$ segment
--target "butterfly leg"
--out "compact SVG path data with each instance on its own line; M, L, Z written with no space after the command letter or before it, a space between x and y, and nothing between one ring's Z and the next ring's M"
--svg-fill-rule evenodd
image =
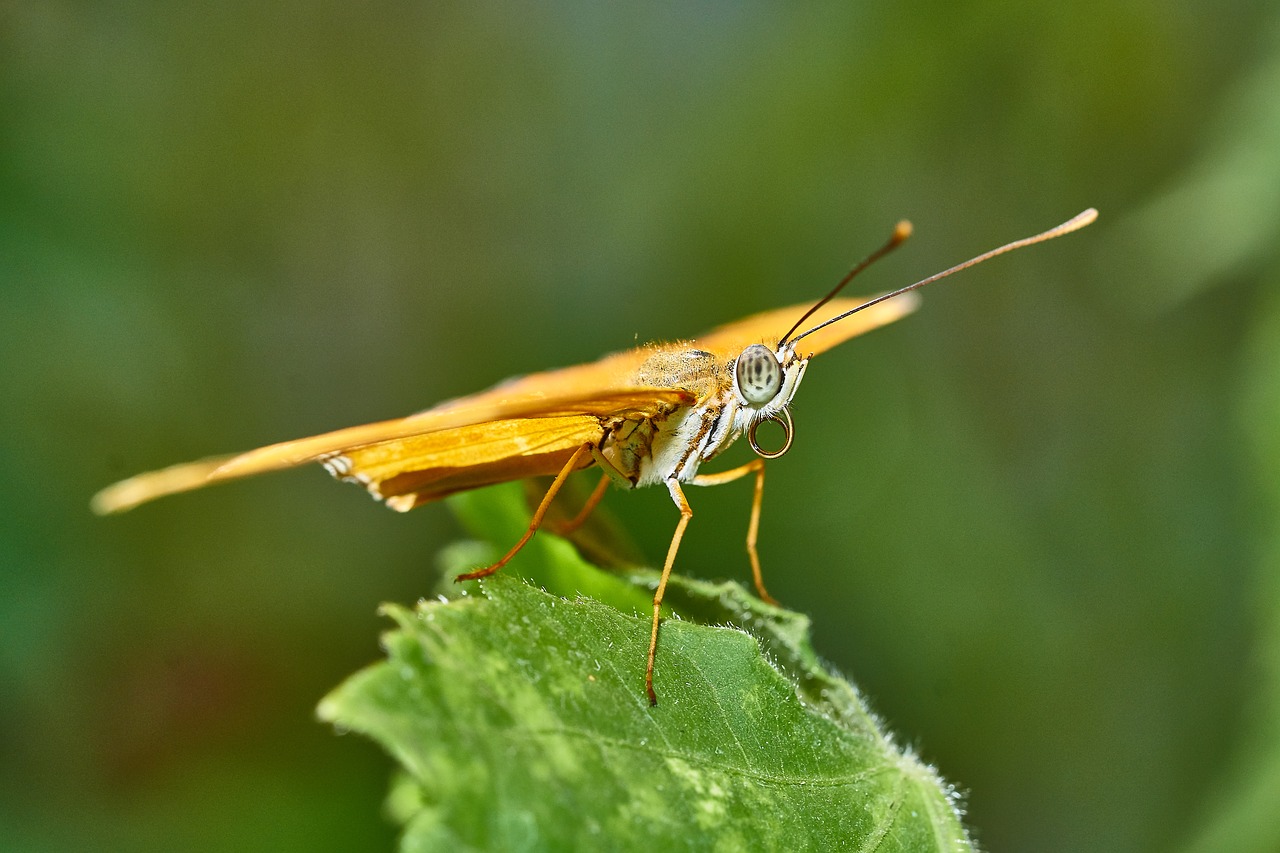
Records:
M681 517L678 523L668 550L662 573L653 600L653 615L651 637L648 652L645 681L650 705L656 706L657 698L653 685L653 674L660 619L660 610L666 587L684 532L693 514L680 486L679 481L674 478L670 478L666 481L672 498L680 512Z
M528 528L520 540L497 562L487 567L456 576L455 581L458 582L486 577L495 573L505 566L529 541L540 526L552 501L584 455L589 453L593 446L588 443L575 450L554 480L534 513Z
M602 499L612 478L610 474L604 474L591 494L575 517L568 521L558 525L554 529L555 534L563 536L569 534L578 529L586 520L598 505Z
M753 500L746 542L746 548L752 568L754 585L760 598L767 603L777 605L778 601L770 595L764 585L757 547L759 523L762 505L765 468L763 458L757 458L741 466L722 472L706 475L701 474L691 479L691 484L701 486L718 485L734 481L750 474L755 473L755 482Z

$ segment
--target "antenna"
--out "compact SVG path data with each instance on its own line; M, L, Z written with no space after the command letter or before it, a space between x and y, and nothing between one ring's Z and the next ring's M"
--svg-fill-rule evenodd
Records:
M838 294L853 278L872 264L900 245L911 236L914 227L908 220L900 220L887 242L852 268L836 285L830 292L806 311L779 341L779 347L785 344L792 334L814 313Z
M1066 222L1044 232L1003 245L943 271L892 292L878 296L814 327L791 339L793 343L827 326L874 305L936 281L1010 251L1050 240L1078 230L1094 222L1098 214L1095 208L1089 208ZM902 241L892 238L888 244L857 267L839 284L835 290L807 312L801 322L832 297L856 273L869 263L897 245ZM787 340L799 323L782 340ZM895 228L895 238L898 232Z

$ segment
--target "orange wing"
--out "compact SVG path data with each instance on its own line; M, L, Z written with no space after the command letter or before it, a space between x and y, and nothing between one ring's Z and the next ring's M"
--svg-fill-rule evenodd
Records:
M572 454L586 443L599 445L605 432L599 416L578 415L498 420L364 446L323 460L327 469L341 479L364 485L374 497L385 501L386 505L401 512L458 491L534 476L552 476L560 472ZM586 455L577 467L587 468L595 462Z
M427 500L462 489L559 470L573 450L600 433L602 421L617 418L652 417L677 406L693 402L692 395L678 389L617 387L611 392L552 395L545 390L528 389L515 394L516 383L509 383L474 396L452 401L409 417L348 428L307 438L275 444L241 454L211 458L141 474L107 487L93 497L92 508L99 514L122 512L152 499L224 481L346 455L352 460L353 471L334 471L353 480L365 475L353 465L369 460L368 484L378 486L394 477L393 453L403 454L398 473L422 475ZM478 462L469 447L483 442L488 428L494 429L481 474L477 472L470 481L456 470ZM558 371L540 374L542 388L573 386L555 381ZM408 494L406 480L385 495ZM500 459L506 457L511 474L502 477ZM517 439L519 423L534 440ZM421 474L432 467L441 470L436 478ZM441 484L426 489L433 479Z
M120 512L156 498L224 481L319 461L326 463L337 477L362 483L392 508L404 510L453 492L508 480L559 472L575 448L602 439L603 423L611 419L654 417L697 400L691 389L679 387L634 387L636 369L654 353L695 347L713 352L721 362L736 357L749 343L773 343L810 307L805 304L758 314L717 329L691 342L656 344L613 354L591 363L528 375L404 418L358 426L268 446L240 454L210 458L141 474L105 488L92 499L93 510L101 514ZM806 338L802 348L813 355L913 311L918 300L910 294L875 306ZM806 322L808 328L860 304L864 299L835 299Z
M692 345L727 359L735 357L748 345L755 343L767 343L772 346L811 307L812 302L760 313L720 327L697 338ZM801 354L817 355L849 339L895 321L915 310L920 300L916 293L908 293L873 306L810 335L796 345ZM834 299L808 318L798 334L876 297Z

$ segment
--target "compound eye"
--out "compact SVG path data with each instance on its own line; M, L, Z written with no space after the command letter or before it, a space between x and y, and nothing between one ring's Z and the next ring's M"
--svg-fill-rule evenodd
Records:
M782 383L782 370L774 354L766 345L755 344L746 348L737 359L735 374L738 389L745 400L752 405L762 405L774 399L780 391Z

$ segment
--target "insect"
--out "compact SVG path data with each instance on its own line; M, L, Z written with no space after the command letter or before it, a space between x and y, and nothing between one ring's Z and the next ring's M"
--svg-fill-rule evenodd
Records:
M555 476L520 540L496 563L456 577L460 581L482 578L501 570L534 535L556 495L572 472L597 465L604 474L568 529L581 524L603 496L610 480L628 489L652 485L665 485L680 514L654 595L644 683L650 704L658 704L653 682L663 596L683 535L693 515L682 485L712 486L754 475L754 489L746 545L756 591L765 602L776 603L764 585L757 548L766 461L782 456L791 446L795 427L788 409L811 358L848 339L902 317L916 308L915 289L1004 253L1070 233L1092 223L1098 214L1091 208L1051 230L1001 246L906 287L865 300L835 297L859 272L903 242L911 234L911 224L901 221L885 244L857 265L819 302L765 312L722 327L689 342L653 344L603 357L598 362L529 375L413 415L266 446L249 452L186 463L129 478L104 489L93 498L92 509L101 514L120 512L159 497L233 479L319 461L337 479L359 484L392 509L405 511L455 492L533 476ZM744 464L718 473L700 474L700 468L745 433L757 457ZM782 426L782 446L766 450L757 440L757 429L769 422Z

